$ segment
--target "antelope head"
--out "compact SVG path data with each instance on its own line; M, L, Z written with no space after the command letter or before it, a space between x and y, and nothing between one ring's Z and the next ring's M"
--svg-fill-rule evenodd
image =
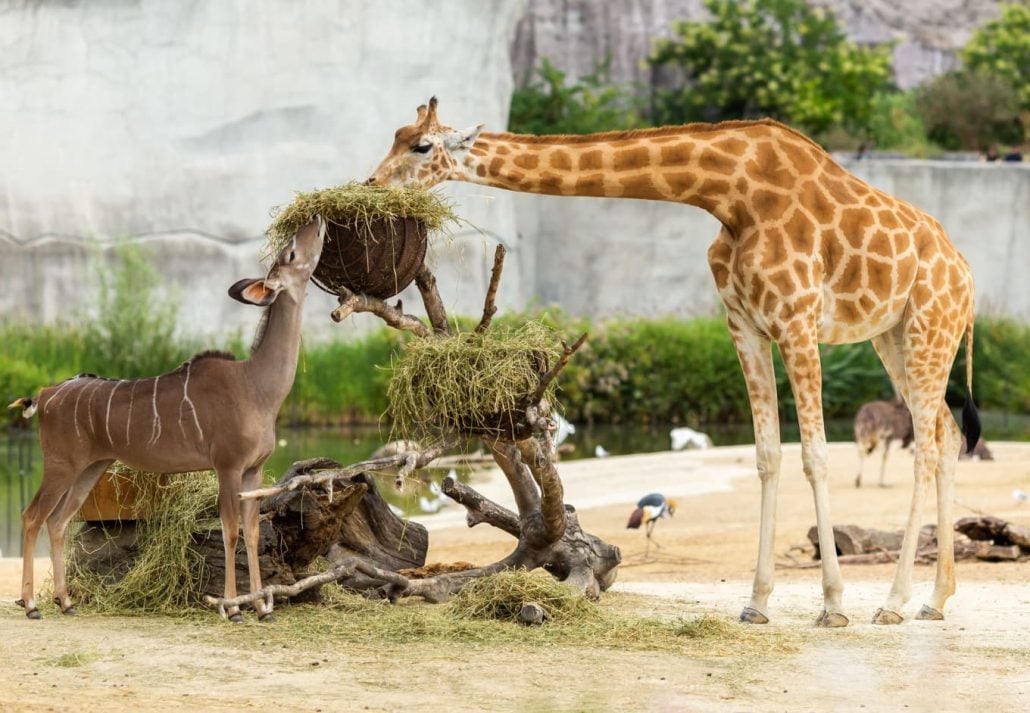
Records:
M273 303L281 293L285 292L290 295L298 302L303 295L306 285L318 263L324 242L325 232L325 222L320 215L316 215L309 223L298 230L290 241L278 254L272 264L265 278L251 278L240 280L229 288L229 295L240 302L264 307Z
M401 185L427 188L447 180L465 180L464 160L477 138L482 128L482 123L460 131L440 124L437 119L437 101L434 96L427 105L418 106L416 123L399 128L395 133L395 138L392 148L367 181L368 185Z

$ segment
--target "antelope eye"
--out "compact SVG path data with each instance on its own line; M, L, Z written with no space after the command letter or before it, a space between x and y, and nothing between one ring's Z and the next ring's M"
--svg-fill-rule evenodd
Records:
M427 144L421 145L416 145L412 147L412 151L417 153L424 154L428 152L432 149L432 144L431 143Z
M295 251L290 250L292 251L289 254L289 256L288 261L292 263L295 259Z

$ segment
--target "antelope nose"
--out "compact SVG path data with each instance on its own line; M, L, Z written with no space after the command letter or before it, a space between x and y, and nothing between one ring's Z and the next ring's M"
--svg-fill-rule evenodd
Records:
M373 177L370 177L366 180L365 185L371 186L376 184L376 180L375 176L371 176Z

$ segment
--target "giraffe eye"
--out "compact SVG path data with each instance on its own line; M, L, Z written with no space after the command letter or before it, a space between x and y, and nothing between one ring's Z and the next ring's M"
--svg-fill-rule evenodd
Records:
M433 144L429 143L430 144L418 145L413 146L411 150L414 152L422 154L428 153L432 148Z

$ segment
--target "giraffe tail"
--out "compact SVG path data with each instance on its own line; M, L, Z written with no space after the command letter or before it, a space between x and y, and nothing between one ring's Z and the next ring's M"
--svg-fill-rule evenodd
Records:
M16 400L7 406L9 409L22 408L22 417L26 419L31 418L36 413L37 407L34 399L28 397L24 397Z
M962 410L962 429L966 439L967 453L972 453L980 437L982 429L978 413L973 398L972 390L973 368L973 321L971 318L966 328L966 373L967 389L966 400Z

